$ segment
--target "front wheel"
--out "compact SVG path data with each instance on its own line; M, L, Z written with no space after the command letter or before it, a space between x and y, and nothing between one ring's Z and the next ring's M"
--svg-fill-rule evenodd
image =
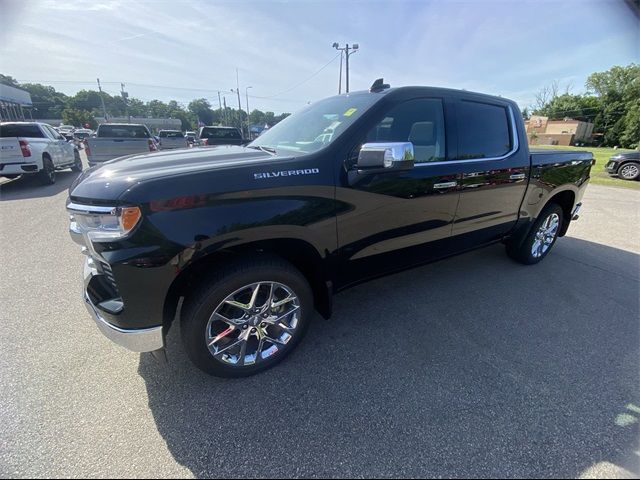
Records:
M208 374L223 377L244 377L266 370L283 360L295 347L303 336L313 313L313 297L311 289L304 276L291 265L283 260L274 258L242 261L229 266L203 285L186 300L181 326L183 344L189 357L195 365Z
M620 168L618 172L619 177L625 180L635 180L640 178L640 164L632 162L623 164Z
M524 264L529 265L535 264L541 261L549 252L555 243L562 228L564 220L562 208L554 202L545 207L534 223L531 229L522 243L518 246L509 243L506 250L510 257Z

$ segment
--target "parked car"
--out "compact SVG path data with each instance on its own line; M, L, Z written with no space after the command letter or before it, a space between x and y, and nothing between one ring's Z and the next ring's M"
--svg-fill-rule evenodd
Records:
M632 151L630 152L625 152L617 153L609 158L609 162L606 164L605 169L610 175L615 175L625 180L638 180L640 177L640 151Z
M179 130L160 130L158 134L159 140L159 148L163 150L181 148L187 148L188 146L187 140L184 134Z
M126 124L106 123L98 126L95 138L89 137L86 141L86 154L88 158L89 165L92 166L123 156L146 152L154 152L158 150L157 143L146 126L142 124Z
M523 264L536 264L546 257L577 215L593 164L592 153L575 151L529 151L523 119L516 103L504 98L440 88L410 87L391 89L378 80L370 90L332 97L308 106L283 120L246 147L232 145L209 149L192 149L123 158L86 173L71 186L68 207L71 237L85 249L84 303L99 328L111 340L134 351L161 352L180 304L179 326L183 345L192 362L207 373L228 377L248 376L277 364L299 343L316 310L326 317L331 316L332 294L362 281L497 242L505 242L508 255ZM443 302L460 302L461 292L452 292ZM504 302L497 291L495 302Z
M198 142L200 146L229 145L242 145L249 142L244 140L239 129L234 127L216 126L204 126L199 129L198 138Z
M73 141L77 148L82 149L84 146L86 140L92 135L93 131L89 129L78 129L73 132Z
M57 129L58 132L64 135L67 134L71 134L74 132L75 128L74 126L70 125L63 125L65 124L58 126Z
M82 163L78 150L48 124L36 122L1 122L0 127L0 175L9 178L14 178L20 175L28 174L37 176L42 184L54 184L56 179L56 171L68 168L78 172L82 171Z

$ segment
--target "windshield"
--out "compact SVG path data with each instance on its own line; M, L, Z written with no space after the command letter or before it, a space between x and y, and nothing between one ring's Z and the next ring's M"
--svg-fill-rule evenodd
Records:
M347 128L351 125L369 108L380 98L378 95L368 94L338 96L319 101L288 117L264 133L248 146L290 150L306 154L315 152L327 146L332 142Z

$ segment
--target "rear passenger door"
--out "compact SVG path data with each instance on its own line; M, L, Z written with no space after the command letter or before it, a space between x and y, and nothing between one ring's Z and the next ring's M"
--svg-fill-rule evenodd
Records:
M64 141L62 136L51 127L48 125L41 125L41 127L45 132L45 136L48 144L45 150L50 154L53 163L55 167L60 166L63 162L63 153L62 144Z
M502 102L498 99L490 99L464 96L456 100L457 157L455 161L461 174L460 185L460 198L453 225L453 236L468 246L489 242L501 238L513 227L518 218L519 211L525 192L530 172L529 156L525 148L520 148L515 116L520 114L507 102Z

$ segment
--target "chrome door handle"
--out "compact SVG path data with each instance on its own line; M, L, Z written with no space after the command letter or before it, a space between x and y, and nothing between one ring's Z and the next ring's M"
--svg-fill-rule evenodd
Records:
M458 185L457 181L451 181L453 182L448 182L438 183L434 184L433 188L436 189L444 189L456 187Z
M510 179L513 180L521 180L525 179L526 175L524 173L520 173L518 174L514 174L510 175Z

